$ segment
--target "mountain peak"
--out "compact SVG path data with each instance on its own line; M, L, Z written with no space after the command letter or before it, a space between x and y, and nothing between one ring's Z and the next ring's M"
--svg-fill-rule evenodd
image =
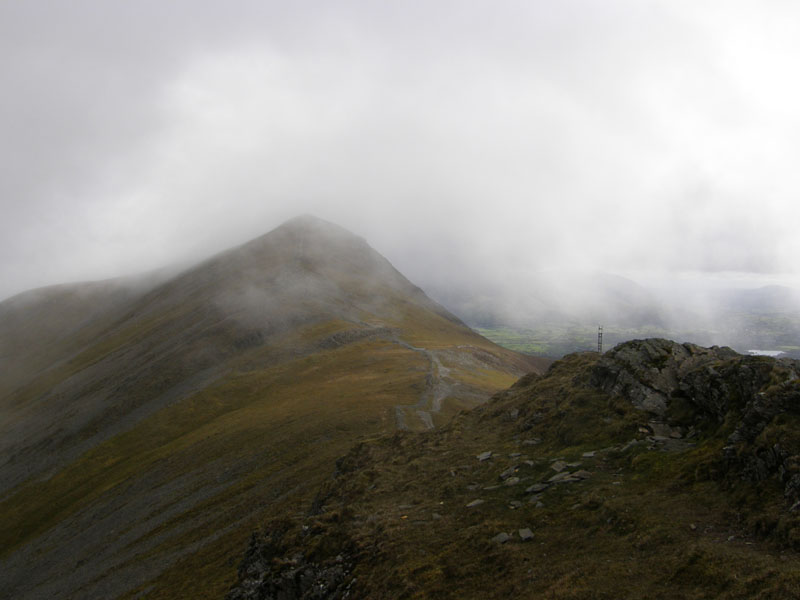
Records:
M377 259L384 260L365 240L340 226L312 215L306 214L290 219L267 233L232 251L237 252L278 255L286 259L294 260L298 259L315 262L325 262L334 257L364 260L370 258L373 262Z
M363 238L336 224L310 214L304 214L288 220L266 234L262 238L281 236L290 236L296 238L312 239L319 242L342 242L346 240L352 243L357 243L363 247L369 247Z
M331 222L311 214L307 213L289 219L275 229L288 229L296 231L335 231L354 235L342 227Z

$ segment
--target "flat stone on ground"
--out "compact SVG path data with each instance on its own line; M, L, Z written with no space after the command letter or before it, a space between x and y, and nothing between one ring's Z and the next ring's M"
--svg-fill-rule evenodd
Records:
M518 465L512 465L504 471L498 476L502 479L505 479L509 477L515 473L518 469Z
M526 493L538 493L543 491L547 489L549 485L545 483L537 483L532 485L526 489Z

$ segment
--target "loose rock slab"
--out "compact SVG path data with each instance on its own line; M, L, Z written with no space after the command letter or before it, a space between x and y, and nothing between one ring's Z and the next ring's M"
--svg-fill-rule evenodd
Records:
M519 529L518 533L522 541L529 541L534 538L533 537L533 532L528 528L522 528L524 529Z
M519 466L515 464L511 466L501 473L499 477L502 479L505 479L509 477L518 471Z
M538 493L545 490L550 486L546 483L537 483L532 485L526 489L526 493Z

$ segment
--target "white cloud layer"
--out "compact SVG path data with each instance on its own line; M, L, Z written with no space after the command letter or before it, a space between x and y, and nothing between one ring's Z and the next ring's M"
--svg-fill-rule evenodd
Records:
M549 268L598 269L613 272L737 274L785 280L799 276L800 173L795 165L800 147L800 81L793 75L800 56L800 7L791 2L648 1L251 2L6 0L0 4L0 165L0 298L33 286L79 279L108 277L200 257L261 234L297 213L314 213L360 233L416 282Z

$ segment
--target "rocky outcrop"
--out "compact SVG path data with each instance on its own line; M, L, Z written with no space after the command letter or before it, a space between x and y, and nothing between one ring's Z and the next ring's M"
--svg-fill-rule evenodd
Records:
M638 408L663 417L667 410L671 396L679 389L685 377L695 370L739 356L735 351L726 347L705 348L687 343L681 344L665 339L645 339L623 343L606 353L592 370L592 383L607 393L626 397Z
M786 497L795 502L800 501L800 438L796 425L800 417L800 361L756 356L743 356L726 347L706 348L659 339L631 341L618 346L603 356L592 369L591 384L610 394L623 396L635 406L676 427L694 428L710 422L707 433L728 435L721 459L724 473L756 482L775 476L784 484Z
M354 580L352 576L353 562L349 554L345 552L313 561L300 552L287 556L288 546L283 539L288 528L273 524L272 529L262 534L253 534L239 569L237 585L228 593L226 600L334 600L348 597Z

